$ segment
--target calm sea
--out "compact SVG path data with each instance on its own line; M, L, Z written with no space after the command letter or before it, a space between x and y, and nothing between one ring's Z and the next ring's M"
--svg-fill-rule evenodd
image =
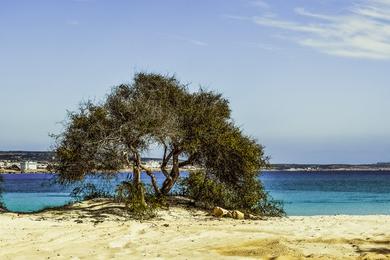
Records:
M324 215L345 214L354 215L383 214L390 215L390 172L350 172L264 172L260 177L266 189L274 199L283 201L285 209L288 215ZM3 197L5 205L9 210L17 212L28 212L40 210L47 207L60 206L73 201L69 194L74 187L55 184L55 175L49 174L4 174ZM108 190L114 190L115 185L126 178L128 174L120 174L110 181L100 178L89 178L86 182L93 183ZM143 176L145 181L149 181L148 176Z

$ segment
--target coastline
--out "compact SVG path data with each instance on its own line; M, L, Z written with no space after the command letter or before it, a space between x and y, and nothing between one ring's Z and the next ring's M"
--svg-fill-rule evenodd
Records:
M303 169L285 169L281 170L277 169L264 169L260 171L263 172L279 172L281 173L286 172L307 173L330 172L390 172L390 168L379 168L381 169L373 168L364 169L356 168L351 168L343 169L345 168L327 169L307 169L301 168ZM0 175L3 174L57 174L57 173L45 170L33 171L24 172L11 170L3 171L0 170ZM131 173L133 169L123 169L118 172L121 173ZM152 170L157 173L158 173L162 172L160 168L153 168ZM181 169L181 171L189 171L189 169Z
M266 169L261 171L264 172L295 172L299 173L301 172L308 173L327 172L390 172L390 168L369 168L365 169L357 168L345 168L325 169L312 169L298 168L296 169Z
M69 259L86 259L91 258L112 259L141 259L145 258L162 259L203 259L207 258L224 259L354 259L390 259L390 216L379 215L357 216L323 216L272 218L261 220L239 220L214 218L202 210L175 205L168 210L159 210L157 218L145 221L130 220L121 214L124 206L105 200L93 200L80 203L60 209L52 209L34 214L0 213L0 259L13 259L27 254L32 259L52 258Z
M0 169L0 174L58 174L58 173L50 171L43 169L36 170L32 171L25 171L25 172L13 170L8 170ZM119 170L118 173L131 173L133 170L130 168L126 168ZM161 169L159 168L150 168L153 172L157 173L161 173ZM182 171L189 171L189 169L179 169Z
M3 174L55 174L55 173L44 170L40 171L30 171L26 172L16 171L12 171L6 170L8 171L0 171L0 175Z

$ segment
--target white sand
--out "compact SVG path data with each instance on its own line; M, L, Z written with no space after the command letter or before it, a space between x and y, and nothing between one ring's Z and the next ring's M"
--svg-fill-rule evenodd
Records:
M73 206L72 209L60 211L54 210L36 214L25 215L9 213L0 214L0 259L151 259L301 259L305 258L318 259L390 259L390 216L324 216L277 218L257 221L251 220L216 219L201 211L176 207L172 207L169 211L161 210L158 218L148 221L127 220L111 212L122 206L103 201L90 201Z

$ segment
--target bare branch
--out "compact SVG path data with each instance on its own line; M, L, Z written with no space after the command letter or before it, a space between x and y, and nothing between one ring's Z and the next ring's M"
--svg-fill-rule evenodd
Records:
M141 164L140 166L142 170L143 169L151 179L152 185L154 189L156 194L161 194L161 192L157 184L156 178L152 170L144 165Z

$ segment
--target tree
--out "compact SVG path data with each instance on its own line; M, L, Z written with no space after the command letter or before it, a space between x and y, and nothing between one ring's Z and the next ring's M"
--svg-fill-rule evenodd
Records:
M133 178L131 189L134 194L133 198L146 207L145 190L140 178L141 172L145 172L150 177L155 196L166 196L178 181L181 167L195 164L203 169L207 180L214 180L228 189L234 196L234 205L244 209L255 209L259 201L263 201L267 198L257 177L261 169L268 165L268 160L264 153L264 148L253 139L245 135L233 122L228 100L224 99L221 94L201 89L193 93L175 78L156 74L138 73L131 84L123 84L112 89L105 101L100 104L89 102L81 105L79 111L70 113L63 133L57 136L56 152L58 160L57 170L60 174L60 179L65 182L83 179L85 174L99 172L112 173L117 172L124 167L132 168ZM161 171L166 178L160 188L153 173L142 161L141 155L153 144L157 144L162 148ZM169 163L172 167L168 168Z

